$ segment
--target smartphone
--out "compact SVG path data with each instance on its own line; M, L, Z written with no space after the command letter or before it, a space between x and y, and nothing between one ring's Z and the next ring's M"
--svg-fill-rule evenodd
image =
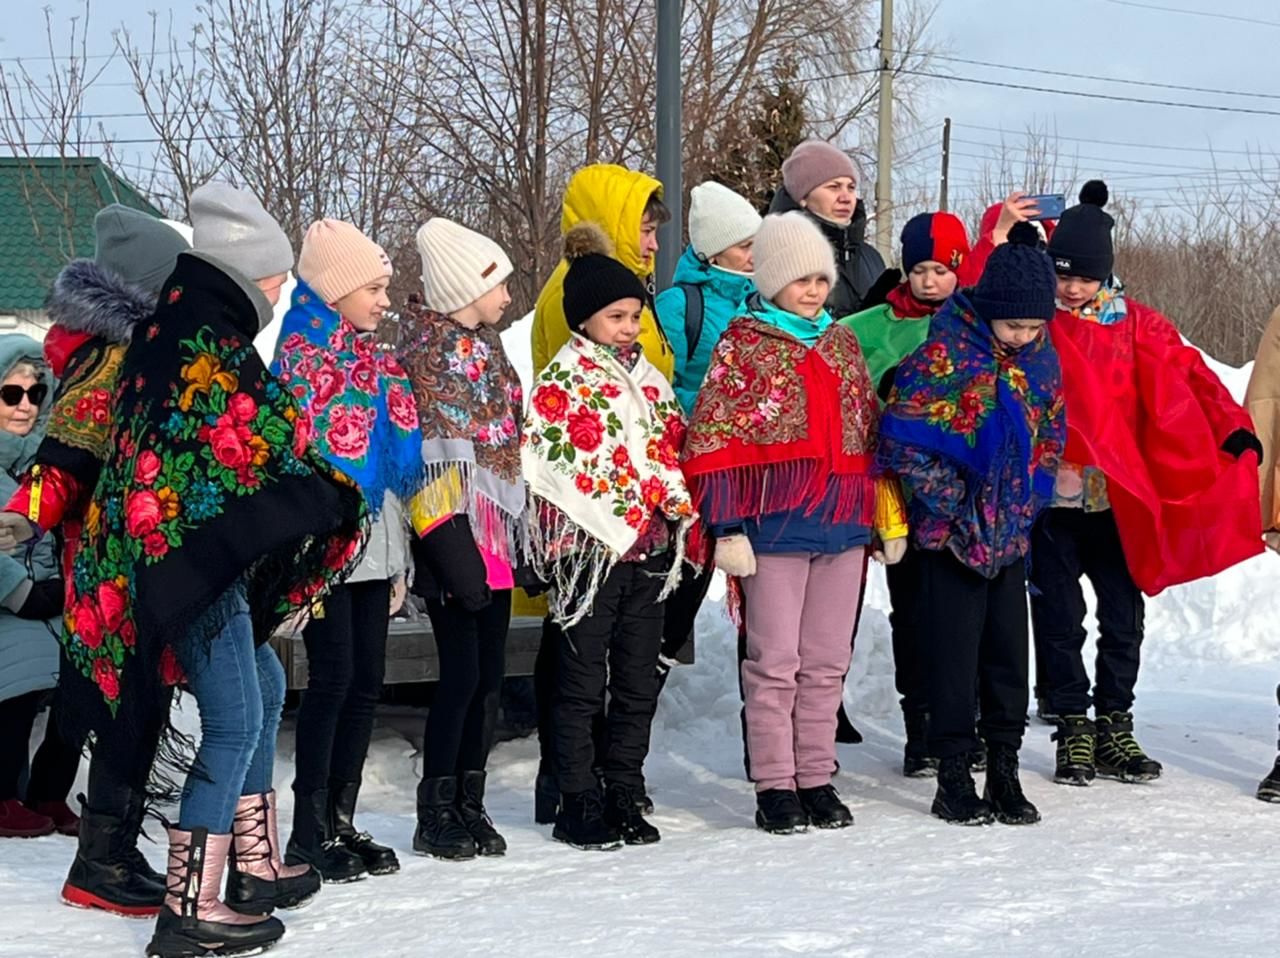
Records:
M1038 215L1031 217L1032 221L1058 220L1066 209L1066 199L1064 194L1041 194L1024 197L1024 199L1034 201L1039 211Z

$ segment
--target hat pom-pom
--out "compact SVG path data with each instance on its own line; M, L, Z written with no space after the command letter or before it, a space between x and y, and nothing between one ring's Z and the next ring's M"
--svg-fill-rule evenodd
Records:
M1041 243L1041 237L1033 224L1029 222L1018 222L1009 231L1007 239L1011 245L1023 245L1035 248Z
M1090 180L1084 184L1079 195L1079 199L1082 204L1087 204L1099 207L1105 207L1109 199L1109 191L1105 182L1101 180Z
M612 256L613 250L612 245L604 231L597 224L590 222L582 222L572 227L564 236L563 245L564 258L570 262L591 255Z

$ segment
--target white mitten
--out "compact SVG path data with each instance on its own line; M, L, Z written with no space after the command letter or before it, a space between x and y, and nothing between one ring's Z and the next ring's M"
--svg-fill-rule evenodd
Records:
M885 541L876 557L887 566L894 565L902 561L906 554L908 541L906 537L900 537Z
M25 517L17 513L5 511L0 513L0 552L12 554L35 536L34 527Z
M715 556L715 564L728 575L741 578L753 576L757 569L756 557L747 535L735 534L716 539Z

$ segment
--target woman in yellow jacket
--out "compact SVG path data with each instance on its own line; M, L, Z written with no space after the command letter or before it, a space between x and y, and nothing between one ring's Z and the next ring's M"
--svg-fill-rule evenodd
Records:
M662 184L647 174L611 164L595 164L584 168L573 175L565 191L561 227L562 235L583 221L599 224L613 244L615 258L624 264L654 293L652 273L658 245L657 228L671 218L662 200ZM568 264L561 259L536 301L532 334L533 372L537 375L571 337L563 311L563 283ZM650 300L643 309L639 339L647 359L670 381L674 374L674 353L653 313Z

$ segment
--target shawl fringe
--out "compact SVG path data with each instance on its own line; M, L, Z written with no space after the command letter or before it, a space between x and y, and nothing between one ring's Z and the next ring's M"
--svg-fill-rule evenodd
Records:
M483 490L485 470L472 459L458 459L447 461L436 461L425 464L425 486L420 494L422 503L430 516L445 516L465 513L468 517L478 547L514 566L530 552L530 524L526 519L523 508L513 512Z
M772 465L744 465L706 473L694 479L696 509L713 524L744 518L804 510L805 515L812 515L821 509L823 519L836 523L854 522L869 526L874 516L875 495L874 480L868 473L830 474L826 461L811 459L798 459Z

